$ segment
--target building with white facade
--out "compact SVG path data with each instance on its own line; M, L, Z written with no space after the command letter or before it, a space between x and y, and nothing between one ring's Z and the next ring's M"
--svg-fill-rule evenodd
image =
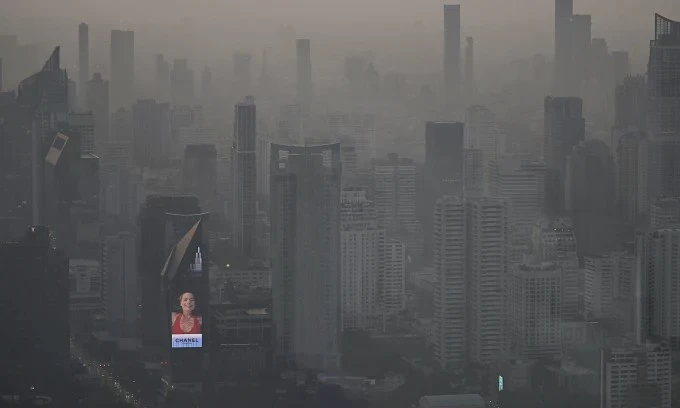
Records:
M385 228L378 227L374 203L367 200L365 190L347 189L342 191L340 207L341 227L341 304L342 330L363 329L370 329L376 325L379 309L378 287L380 275L380 268L386 265L383 257L385 241Z
M389 239L384 244L384 253L383 264L380 269L380 273L378 285L379 289L380 308L384 319L387 319L398 314L404 310L406 301L406 279L405 275L406 267L406 245L400 241Z
M106 284L102 275L102 269L100 263L93 259L70 259L69 264L70 312L104 313L106 309Z

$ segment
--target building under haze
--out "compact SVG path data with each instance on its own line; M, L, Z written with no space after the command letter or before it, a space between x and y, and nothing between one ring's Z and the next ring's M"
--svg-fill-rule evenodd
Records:
M257 135L256 122L256 106L253 97L247 97L244 101L235 105L234 112L234 130L232 154L233 198L232 202L233 208L232 214L233 242L240 255L246 258L253 258L253 253L255 222L255 217L257 209L257 195L256 139Z
M443 69L444 83L444 98L446 110L450 114L457 103L459 103L460 94L461 66L460 56L461 52L461 6L448 4L444 6L444 65Z
M298 367L323 370L334 370L340 368L340 274L341 262L340 223L341 169L339 144L299 147L273 144L271 158L270 201L271 237L272 288L273 300L272 307L273 319L276 326L275 353L279 363L293 363ZM329 160L324 160L325 151Z
M134 31L111 30L110 53L110 81L111 85L110 94L110 107L112 111L116 111L122 107L128 109L131 107L136 99L135 80L135 61L134 56L135 52L134 37Z
M219 212L219 208L217 190L217 152L215 146L211 144L191 144L186 146L184 153L182 176L182 189L184 193L196 195L203 209L210 212Z
M296 39L297 71L297 100L302 105L305 112L308 112L311 106L313 95L312 64L311 57L311 47L309 39Z
M102 145L110 140L110 119L111 113L109 109L109 82L103 79L100 73L95 73L92 79L87 83L86 98L86 105L88 110L92 112L94 119L95 145Z
M79 63L78 100L78 104L82 110L87 111L88 108L87 103L87 84L89 80L89 27L86 23L82 23L79 25L78 40L79 44L78 53Z

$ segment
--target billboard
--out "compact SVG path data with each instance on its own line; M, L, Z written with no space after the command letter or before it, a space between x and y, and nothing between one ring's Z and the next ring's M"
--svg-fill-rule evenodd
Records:
M202 254L199 246L186 272L185 279L179 279L174 286L171 309L171 348L199 348L203 347L203 319L201 311L203 299L201 289L201 277L203 269Z

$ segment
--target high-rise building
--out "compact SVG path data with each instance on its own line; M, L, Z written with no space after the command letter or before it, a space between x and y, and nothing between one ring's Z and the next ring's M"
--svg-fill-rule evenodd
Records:
M72 113L74 112L68 114L68 121L69 125L73 130L78 132L80 138L81 152L83 154L95 154L97 151L97 144L95 132L95 120L93 112L83 113Z
M135 52L134 43L134 31L111 30L110 55L110 80L111 84L110 95L110 108L115 111L122 107L127 108L131 107L136 98L134 73L135 71L135 63L134 56Z
M584 258L585 270L584 295L584 308L586 318L590 320L616 318L623 304L632 305L634 271L635 267L635 256L624 252L607 252L594 256L588 256ZM629 323L628 327L633 328Z
M674 80L676 73L680 71L680 22L673 21L657 14L655 18L655 38L650 43L650 53L647 71L648 109L647 119L648 123L647 129L650 137L654 144L654 161L652 170L651 197L675 197L680 196L680 126L680 90L669 86Z
M342 191L340 212L341 222L341 305L342 330L367 329L375 328L379 311L379 288L380 268L384 267L383 246L385 242L385 229L378 227L374 203L366 199L366 191L348 188Z
M544 126L543 157L548 172L546 186L546 205L549 211L558 212L562 209L564 201L564 186L566 174L566 166L567 158L575 146L581 141L585 139L585 120L583 116L583 99L572 97L558 97L554 98L547 96L544 102Z
M4 394L23 395L33 390L41 395L51 396L54 400L67 397L66 370L69 360L69 287L68 274L69 262L63 251L56 249L49 228L42 226L32 226L18 242L0 242L0 275L4 292L0 304L0 315L4 321L11 322L11 328L3 340L4 345L0 350L0 375L3 379Z
M609 249L616 244L614 237L616 232L614 227L617 222L615 216L615 164L610 151L606 144L600 140L591 139L581 142L575 146L567 161L565 185L565 209L572 216L578 244L579 255L588 254L596 254Z
M459 122L425 122L425 161L424 166L425 196L422 220L427 249L431 246L432 237L433 213L435 202L439 197L447 195L461 195L463 190L464 178L464 124Z
M611 57L611 67L613 79L613 83L615 86L623 82L624 78L630 74L630 70L629 53L626 51L612 51L610 55Z
M389 234L402 236L407 246L407 251L412 254L419 254L422 250L422 228L416 214L416 166L412 159L399 158L397 154L389 154L387 159L373 161L372 171L373 175L373 195L379 224L388 230Z
M511 331L511 344L513 351L523 358L537 359L542 358L553 358L559 356L561 352L561 331L562 311L561 306L562 284L562 268L552 263L544 262L536 264L514 264L510 273L508 286L510 303L508 308Z
M678 308L674 306L680 303L680 294L675 289L680 283L680 277L676 272L680 266L680 259L677 255L680 250L680 229L676 228L664 227L664 229L637 232L635 254L636 252L635 297L636 306L635 320L636 339L639 344L646 340L656 338L668 341L672 351L680 351L680 313Z
M406 302L406 266L407 258L406 245L399 241L392 239L387 239L384 244L384 254L378 280L378 288L379 308L381 315L381 321L384 323L388 320L395 317L404 310Z
M573 92L573 81L570 81L571 47L571 20L573 13L573 0L555 0L555 41L554 52L555 58L554 91L557 95L566 96Z
M647 88L645 76L640 75L635 76L627 76L622 80L624 81L616 86L615 97L615 120L614 127L618 129L634 128L638 130L642 130L646 129L647 123Z
M169 104L165 103L157 103L154 99L137 100L133 108L133 136L134 158L137 165L146 167L167 157L165 149L169 143L165 142L170 138L170 113Z
M643 216L649 212L650 201L649 192L649 158L650 143L645 133L637 130L630 130L618 139L616 150L617 175L616 180L616 202L618 210L618 214L627 225L635 225Z
M235 246L241 256L248 258L253 257L253 236L255 225L257 195L256 186L257 179L256 156L256 139L257 135L256 124L256 106L253 97L247 97L244 101L235 105L234 112L234 134L232 155L233 175L233 213L232 225L234 229L233 238Z
M676 197L672 198L659 198L650 204L649 221L650 228L655 229L661 229L666 227L680 224L680 197Z
M484 173L483 152L479 149L465 149L465 162L464 171L465 175L464 180L464 195L467 197L472 197L481 196L484 191Z
M571 74L575 82L576 88L571 90L571 94L567 94L564 96L574 96L574 91L578 92L579 96L583 81L587 79L590 72L590 60L592 40L592 20L591 15L572 15L570 20L571 48L571 52L570 56L571 62Z
M502 351L505 343L504 333L505 309L503 293L505 286L508 238L508 218L507 205L501 200L481 198L467 201L466 243L467 247L467 313L468 322L466 331L468 338L468 358L473 363L490 364L498 352Z
M646 342L638 345L626 344L602 350L601 402L601 408L650 407L671 408L671 379L672 373L670 348L665 344Z
M299 367L329 370L340 367L340 265L340 209L341 181L340 144L298 147L272 144L270 173L271 255L272 270L273 318L276 328L276 352L279 362L293 362Z
M170 63L164 59L164 54L156 54L155 61L155 75L156 97L157 100L163 102L170 102L170 97L169 93L170 87Z
M194 103L195 95L195 91L194 74L193 70L189 69L188 59L184 58L177 58L173 60L173 65L170 74L170 94L172 103L174 106L181 105L190 105Z
M466 102L470 104L473 103L475 97L475 93L474 58L474 42L473 37L466 37L465 60L465 98Z
M494 160L498 154L504 153L500 149L499 136L494 113L484 106L478 105L474 105L467 108L466 112L465 127L465 133L466 147L476 149L480 149L483 153L485 163Z
M106 314L109 329L112 334L120 336L130 336L136 334L138 307L137 266L136 243L135 236L129 232L124 231L107 235L103 238L102 253L102 274L106 281L106 299L107 303Z
M462 198L453 196L446 196L437 200L434 211L434 231L433 248L435 275L437 280L434 290L433 342L435 359L443 369L461 369L467 361L467 334L466 329L468 297L467 283L466 214L466 207Z
M87 104L87 84L89 80L89 26L85 23L81 23L79 26L79 66L78 97L78 105L85 111L90 109Z
M187 145L184 152L183 168L182 173L182 189L184 193L196 195L199 199L200 204L203 209L209 212L217 212L219 208L217 196L217 152L215 146L211 144L198 144L194 145Z
M460 94L460 77L461 63L460 59L461 43L461 9L460 5L452 5L448 4L444 6L444 65L443 69L444 83L444 97L446 109L450 112L458 101Z
M313 96L312 68L310 39L296 39L297 61L297 94L298 102L302 105L305 112L309 111Z
M252 91L252 55L244 52L238 52L233 54L233 69L235 94L235 98L239 100L253 94Z
M190 229L191 223L196 221L202 217L197 196L158 196L154 195L147 197L146 201L142 207L138 218L139 230L138 274L141 285L141 325L142 331L141 336L143 347L162 347L168 344L168 340L164 335L167 331L166 326L168 319L164 312L161 288L161 274L172 246Z
M110 118L111 114L109 108L109 82L102 79L101 73L94 73L93 78L87 84L87 94L86 98L87 104L87 109L92 112L94 117L95 137L95 145L101 145L110 141L109 133L110 131Z

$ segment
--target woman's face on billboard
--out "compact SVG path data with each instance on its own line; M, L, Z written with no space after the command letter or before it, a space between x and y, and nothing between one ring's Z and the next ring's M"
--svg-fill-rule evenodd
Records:
M190 313L194 311L195 307L195 299L193 294L189 292L188 292L181 294L180 303L183 312L186 313Z

